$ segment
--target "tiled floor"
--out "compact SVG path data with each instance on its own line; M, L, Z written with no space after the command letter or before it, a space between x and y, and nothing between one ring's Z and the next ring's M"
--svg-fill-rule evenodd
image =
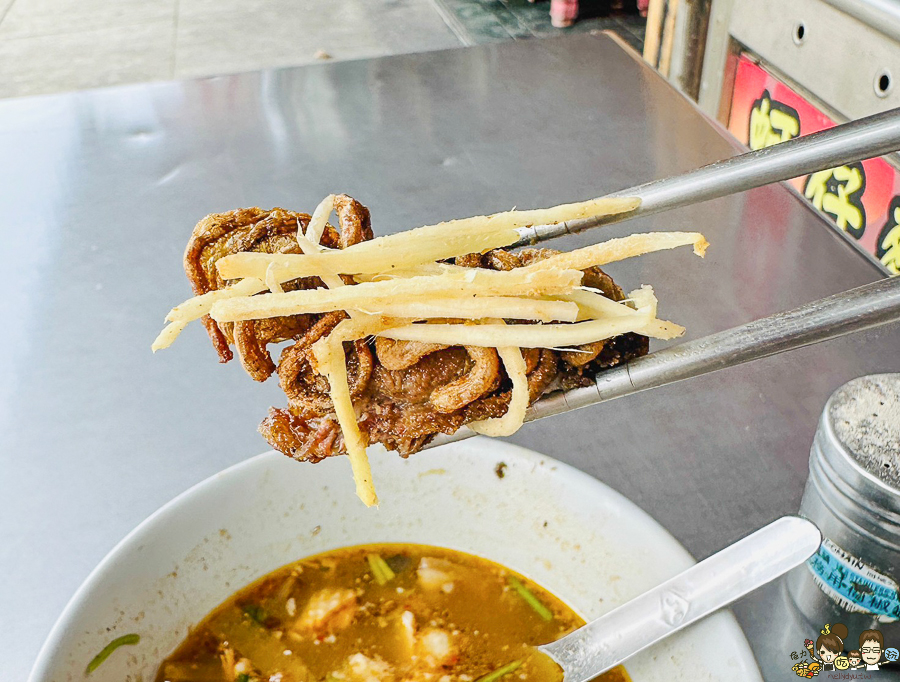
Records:
M557 35L562 32L612 28L638 48L643 36L643 20L631 15L589 17L567 30L554 29L549 22L549 3L530 4L527 0L0 0L0 97L48 93L118 84L222 74L314 62L324 52L332 59L349 59L457 47L487 42Z
M549 2L530 2L526 0L432 0L450 26L464 44L475 44L503 40L553 36L568 32L582 32L607 29L614 30L633 46L640 50L643 43L646 20L634 14L610 11L608 2L600 0L580 0L581 18L574 26L566 29L556 29L551 24L549 14Z

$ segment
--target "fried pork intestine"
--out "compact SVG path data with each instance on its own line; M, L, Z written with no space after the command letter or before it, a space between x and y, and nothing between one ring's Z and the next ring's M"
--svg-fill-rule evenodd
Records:
M248 208L208 216L195 227L184 255L184 268L196 296L227 286L216 270L215 262L224 255L248 251L252 252L297 254L302 253L297 240L298 229L306 230L311 216L278 208L267 211L257 208ZM301 338L314 324L318 316L302 315L218 324L207 315L202 320L222 363L233 359L232 345L236 346L242 366L256 381L266 381L277 367L266 347L270 344ZM344 248L373 237L368 209L344 194L335 197L335 208L341 228L340 232L327 224L319 243L326 248ZM285 291L316 288L324 285L318 277L296 279L281 285Z
M370 442L378 442L406 457L422 448L438 433L453 433L466 423L502 417L509 404L512 388L495 349L400 341L379 337L373 342L365 339L344 343L349 386L361 427ZM288 409L272 408L259 429L271 446L296 459L313 462L344 452L343 436L333 412L328 381L316 368L311 345L328 335L347 315L343 311L216 324L208 315L203 321L222 362L232 360L231 344L236 347L241 364L256 381L264 381L277 371L280 385L288 399ZM185 268L196 295L227 286L216 271L215 262L226 255L243 251L270 253L302 253L297 240L298 229L305 231L311 216L278 208L266 211L254 207L209 216L197 225L185 253ZM633 333L562 352L543 349L523 349L531 404L557 379L565 387L583 384L593 372L647 352L647 338ZM324 248L344 248L373 237L368 209L344 194L334 198L340 231L328 224L319 241ZM517 253L498 250L456 258L455 264L503 271L524 266L558 253L548 249L527 249ZM586 270L583 283L617 302L624 299L623 293L599 267ZM309 277L282 283L285 291L325 286L319 278ZM292 340L282 352L277 366L266 346Z

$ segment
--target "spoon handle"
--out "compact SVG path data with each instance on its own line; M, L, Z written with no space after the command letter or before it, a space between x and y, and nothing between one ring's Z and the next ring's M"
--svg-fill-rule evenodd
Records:
M780 576L808 559L819 547L821 535L815 524L796 516L787 516L779 519L713 555L657 587L641 595L553 643L537 647L557 662L565 673L564 682L585 682L621 663L634 654Z

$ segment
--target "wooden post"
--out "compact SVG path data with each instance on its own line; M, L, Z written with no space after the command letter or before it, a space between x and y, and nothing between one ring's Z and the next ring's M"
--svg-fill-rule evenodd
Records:
M680 0L669 0L669 4L665 21L665 25L663 35L663 41L659 65L659 71L667 79L669 75L675 36L675 26L677 15L679 10Z
M665 0L650 0L648 8L647 20L643 53L644 60L655 68L658 63L658 57L660 42L660 37L665 6Z

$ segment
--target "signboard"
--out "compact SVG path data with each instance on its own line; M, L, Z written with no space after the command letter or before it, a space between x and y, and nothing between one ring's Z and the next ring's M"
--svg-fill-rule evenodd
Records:
M854 239L862 249L873 255L893 274L900 274L900 173L883 159L872 159L800 177L790 181L813 206ZM728 128L732 134L751 149L764 148L798 136L812 133L834 126L835 122L791 88L774 77L745 55L741 55L737 68Z

